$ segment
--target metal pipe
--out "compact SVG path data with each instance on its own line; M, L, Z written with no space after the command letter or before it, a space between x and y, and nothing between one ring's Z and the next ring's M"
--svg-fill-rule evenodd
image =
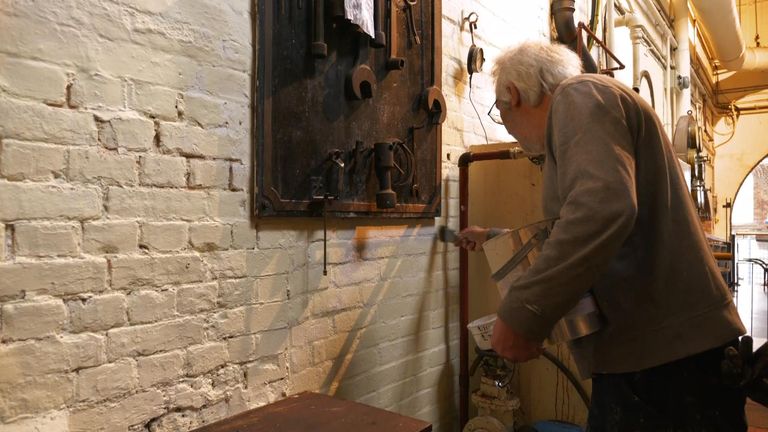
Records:
M551 12L554 18L556 28L558 36L558 41L566 45L576 53L579 45L579 40L574 19L575 5L575 0L553 0L551 4ZM587 49L581 50L581 58L585 73L597 73L598 69L594 60ZM581 46L587 47L582 40Z
M680 85L676 86L680 92L677 102L676 111L678 117L684 115L691 110L691 92L690 88L691 70L689 32L689 16L687 0L673 0L674 20L674 28L677 41L678 47L675 53L675 62L677 69L678 77L675 79L681 81Z
M605 42L611 52L616 53L616 48L614 32L615 8L614 0L607 0L606 8L605 29ZM614 67L614 60L609 56L607 56L605 68L610 69Z
M735 1L690 0L696 11L698 21L702 23L709 40L713 46L716 56L722 66L730 71L747 70L768 70L768 48L762 48L746 47L744 42L738 13Z
M670 23L668 23L656 8L655 6L649 6L646 1L637 1L638 5L645 13L647 15L651 16L651 20L653 21L654 27L662 33L661 36L674 38L674 33L670 29Z
M468 314L468 253L466 249L460 248L460 285L459 289L460 319L459 328L460 338L459 405L459 417L460 427L462 430L468 421L469 375L468 354L468 333L467 324L469 323ZM460 231L468 227L469 171L470 164L477 161L515 159L523 158L531 156L518 149L505 150L486 152L466 152L461 155L458 161L459 173L459 227Z

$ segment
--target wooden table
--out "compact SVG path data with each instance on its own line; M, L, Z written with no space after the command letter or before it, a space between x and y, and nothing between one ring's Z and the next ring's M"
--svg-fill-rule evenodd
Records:
M305 392L256 409L249 410L231 417L197 429L192 432L431 432L432 425L423 421L359 403L347 401L316 393Z

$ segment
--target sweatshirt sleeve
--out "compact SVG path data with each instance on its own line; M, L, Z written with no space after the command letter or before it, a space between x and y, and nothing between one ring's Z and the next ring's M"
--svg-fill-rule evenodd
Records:
M499 317L512 328L533 340L542 340L548 336L557 321L571 309L590 288L609 264L633 229L637 213L637 202L635 181L634 134L631 130L630 112L636 112L629 97L596 83L582 81L565 87L554 96L548 119L547 150L549 169L556 170L557 190L545 192L558 195L562 205L558 220L537 259L525 274L513 282L498 311Z

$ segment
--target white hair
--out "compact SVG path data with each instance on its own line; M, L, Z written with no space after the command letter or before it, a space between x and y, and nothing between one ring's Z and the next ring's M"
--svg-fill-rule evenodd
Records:
M551 94L560 83L566 79L582 73L581 61L575 53L563 45L550 43L545 41L528 41L503 51L496 60L492 70L497 95L511 83L518 89L522 102L530 106L538 106L544 94Z

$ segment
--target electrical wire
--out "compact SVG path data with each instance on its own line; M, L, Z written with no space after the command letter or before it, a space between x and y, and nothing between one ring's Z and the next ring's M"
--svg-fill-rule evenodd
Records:
M485 138L486 144L489 144L488 136L481 117L473 101L472 96L472 80L473 74L469 74L469 100L476 114L482 128Z

